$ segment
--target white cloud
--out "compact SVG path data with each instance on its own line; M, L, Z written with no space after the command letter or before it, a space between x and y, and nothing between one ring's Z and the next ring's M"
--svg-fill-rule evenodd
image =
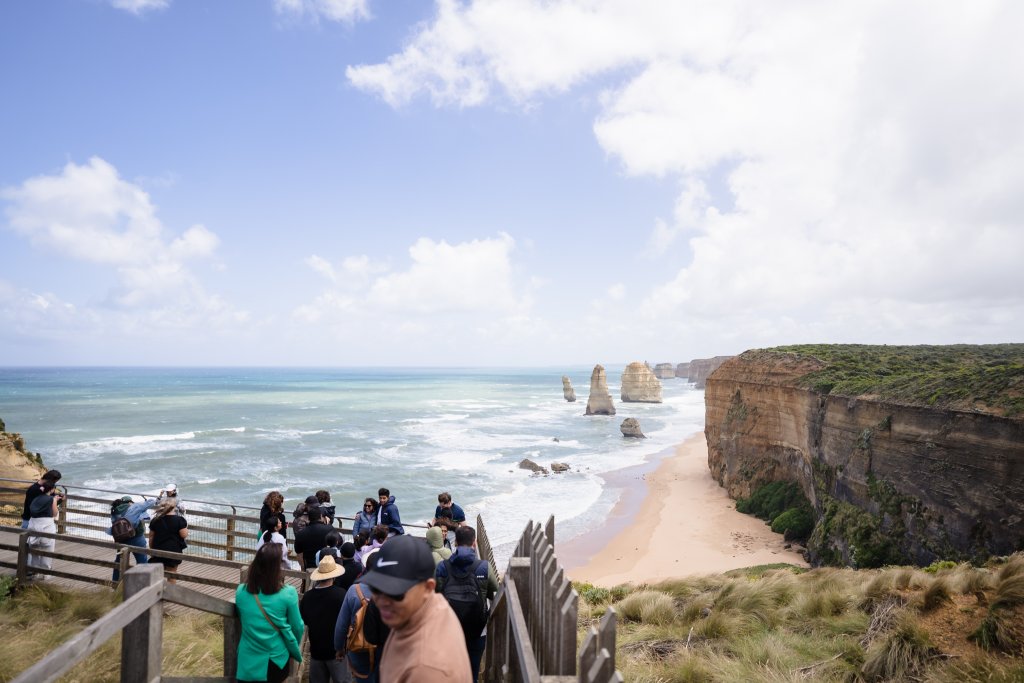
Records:
M127 11L137 15L153 10L159 10L167 8L170 4L170 0L110 0L110 4L115 8Z
M107 298L108 304L131 309L147 306L163 310L162 316L172 309L187 309L192 314L204 311L212 316L224 313L226 305L216 297L207 295L187 265L190 260L213 256L220 239L203 225L194 225L178 236L168 240L148 194L136 185L120 178L116 169L103 159L94 156L85 166L70 162L57 174L30 178L19 186L0 189L0 198L7 201L6 213L10 229L29 238L37 246L54 250L72 259L114 268L121 283Z
M277 13L297 18L308 18L316 22L321 18L331 21L350 23L371 18L367 0L274 0L274 8Z
M645 299L648 320L663 319L670 310L717 322L722 340L738 329L723 322L726 312L761 321L752 337L849 339L871 329L875 342L918 332L918 342L993 328L994 321L1010 321L999 340L1024 334L1024 270L1018 266L1024 243L1024 81L1009 76L1024 69L1024 45L1012 28L1024 24L1024 5L1006 0L967 3L822 3L795 1L771 6L737 2L634 0L437 0L438 15L415 33L403 49L379 64L349 67L350 82L398 106L422 94L439 105L478 106L505 97L523 103L596 79L605 87L593 129L597 141L629 174L678 177L682 187L671 220L655 221L648 250L665 254L685 244L689 263Z
M607 293L608 297L613 301L619 302L625 300L626 290L624 283L616 283L608 288Z

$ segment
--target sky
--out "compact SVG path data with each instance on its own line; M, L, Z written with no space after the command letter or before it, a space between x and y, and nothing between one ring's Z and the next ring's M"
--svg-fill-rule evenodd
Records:
M1024 324L1024 78L1024 3L1005 0L883 2L626 0L12 0L0 4L0 365L540 366L672 362L794 343L992 343L1022 341Z

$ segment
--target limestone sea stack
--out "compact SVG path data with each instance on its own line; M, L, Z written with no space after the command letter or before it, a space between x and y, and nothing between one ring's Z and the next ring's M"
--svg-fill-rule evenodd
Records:
M624 437L631 438L646 438L644 434L642 433L639 422L636 418L626 418L619 427Z
M688 363L680 363L676 366L675 371L675 375L677 378L688 379L689 377L689 368L690 364Z
M576 395L574 389L568 376L562 376L563 392L564 397L567 402L576 402Z
M662 388L661 383L647 364L639 362L632 362L623 370L621 386L620 397L623 402L635 402L662 403Z
M654 373L658 379L674 379L676 375L674 367L671 363L660 363L655 366Z
M708 359L695 359L690 362L689 367L689 380L695 384L695 388L700 389L705 388L707 378L720 366L727 360L734 356L716 356Z
M585 415L615 415L616 411L610 394L607 387L606 370L599 364L594 367L591 378L590 392L586 409Z

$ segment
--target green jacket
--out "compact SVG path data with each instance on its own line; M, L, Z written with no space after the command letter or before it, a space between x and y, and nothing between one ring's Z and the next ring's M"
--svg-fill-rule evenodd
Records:
M290 657L301 662L300 644L304 629L299 610L299 602L297 592L293 586L286 585L276 593L269 595L259 594L260 601L267 614L280 630L279 634L263 615L253 595L247 592L244 583L236 589L235 603L243 627L239 645L236 678L253 681L266 680L268 661L272 661L279 667L284 668Z

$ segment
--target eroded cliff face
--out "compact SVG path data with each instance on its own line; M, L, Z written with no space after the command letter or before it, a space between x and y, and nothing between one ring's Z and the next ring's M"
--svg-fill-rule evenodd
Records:
M45 470L40 455L26 449L23 438L20 434L0 431L0 477L9 479L28 480L37 480Z
M966 559L1024 549L1024 420L988 414L903 405L864 397L852 398L821 394L795 385L797 378L820 367L820 362L787 354L753 351L728 360L708 378L706 388L706 430L711 474L735 497L748 497L756 487L772 481L797 481L818 513L817 525L809 548L813 560L864 566L901 560L925 564L938 559Z
M688 368L688 379L695 384L695 388L705 388L706 380L718 367L732 356L717 356L709 359L695 359L690 362Z

